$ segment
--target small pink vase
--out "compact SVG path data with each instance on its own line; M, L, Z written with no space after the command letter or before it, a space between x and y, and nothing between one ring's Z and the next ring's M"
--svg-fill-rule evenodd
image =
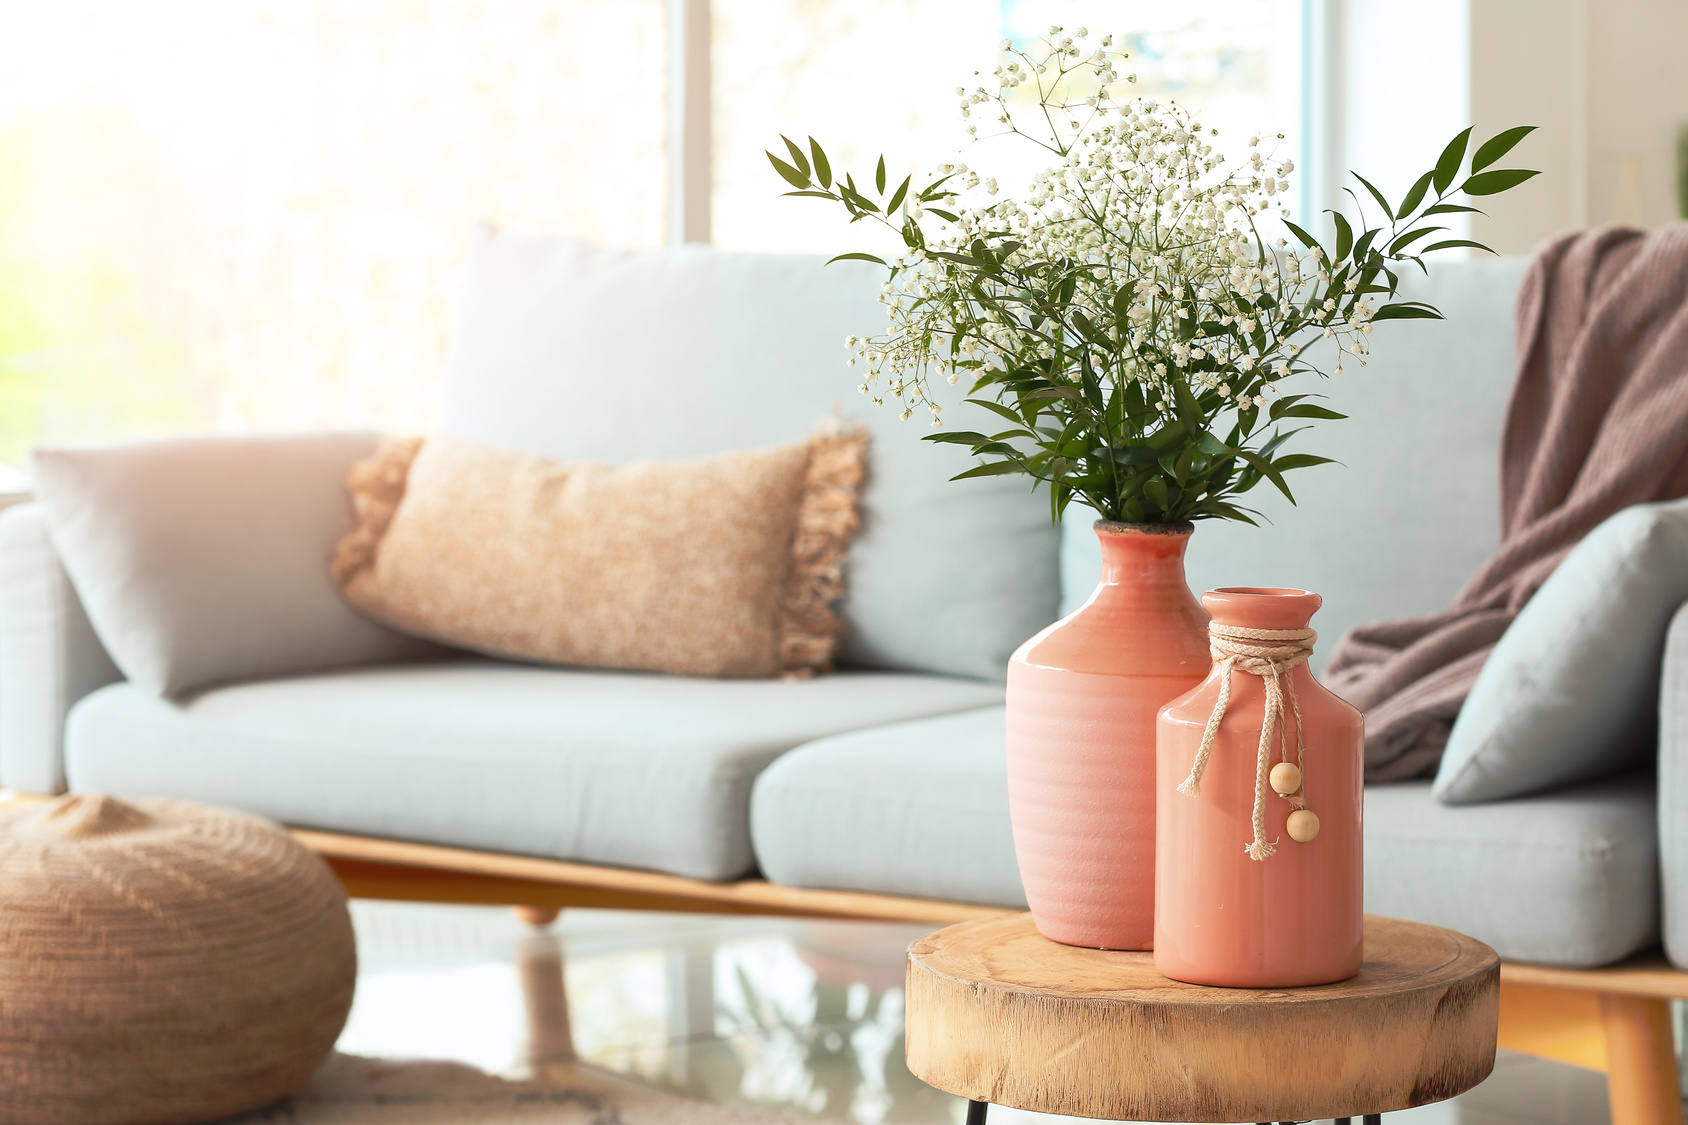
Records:
M1086 605L1027 641L1010 660L1007 688L1007 746L1010 807L1020 875L1039 933L1064 944L1105 949L1142 950L1152 948L1154 897L1154 757L1156 713L1164 703L1196 685L1210 668L1206 636L1207 616L1186 585L1183 564L1191 524L1154 525L1095 522L1104 560L1100 584Z
M1293 683L1305 731L1302 789L1287 798L1266 786L1264 839L1276 847L1266 859L1251 858L1258 750L1268 696L1260 675L1232 669L1230 699L1195 796L1179 790L1188 778L1219 696L1222 672L1217 662L1202 684L1163 707L1158 718L1155 966L1165 976L1190 983L1255 988L1295 987L1345 980L1360 971L1362 952L1362 793L1363 727L1361 713L1317 683L1305 662L1280 678ZM1264 630L1304 630L1323 599L1305 590L1238 588L1211 591L1201 598L1216 624ZM1297 759L1296 720L1286 695L1283 738L1274 738L1270 763ZM1317 835L1302 843L1292 837L1287 819L1295 812L1295 796L1317 817Z

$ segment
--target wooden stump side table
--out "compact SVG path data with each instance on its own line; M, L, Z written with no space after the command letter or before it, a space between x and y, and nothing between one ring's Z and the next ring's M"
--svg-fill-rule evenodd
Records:
M1233 989L1183 984L1158 975L1150 953L1087 950L1060 945L1038 935L1028 913L952 925L913 944L907 974L907 1059L911 1071L930 1085L972 1100L969 1122L981 1122L986 1104L1077 1116L1132 1121L1283 1122L1376 1115L1450 1098L1480 1083L1493 1070L1498 1020L1499 959L1493 950L1476 940L1442 928L1376 916L1365 918L1365 958L1361 974L1342 983L1289 990Z

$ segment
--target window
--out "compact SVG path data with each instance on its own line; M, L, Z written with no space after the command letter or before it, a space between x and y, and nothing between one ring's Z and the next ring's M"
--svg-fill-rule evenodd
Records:
M867 223L847 230L837 209L811 201L774 199L782 187L763 155L784 133L801 143L811 134L823 143L834 165L869 173L881 152L897 175L925 175L967 142L958 113L957 86L990 82L1001 38L1024 43L1046 34L1051 25L1117 33L1142 96L1174 99L1199 113L1204 124L1221 130L1217 145L1235 159L1246 152L1249 135L1284 132L1284 140L1269 139L1283 155L1299 158L1302 5L1284 0L1205 0L1200 5L1149 0L714 0L714 241L735 249L833 251L882 243ZM1023 178L1049 163L1049 155L1005 137L965 145L963 159L1000 173L1006 165Z
M616 245L658 245L662 239L664 113L662 0L568 3L509 0L149 0L144 4L59 0L0 8L0 462L18 463L28 443L190 429L364 425L417 428L433 419L458 263L477 219L517 228L564 231Z
M1130 36L1142 93L1177 96L1236 141L1252 130L1297 122L1299 2L1275 0L763 0L544 0L63 0L0 6L0 463L19 463L28 444L194 430L366 425L402 430L433 423L459 264L476 221L630 247L664 242L671 180L699 193L717 243L733 249L835 251L866 235L815 201L787 200L762 154L783 133L817 136L842 166L868 169L879 154L908 173L940 161L961 136L954 86L995 66L999 38L1035 36L1053 23L1115 29ZM674 10L708 14L709 175L671 176L667 137L671 89L689 97L697 85L675 84L667 25Z

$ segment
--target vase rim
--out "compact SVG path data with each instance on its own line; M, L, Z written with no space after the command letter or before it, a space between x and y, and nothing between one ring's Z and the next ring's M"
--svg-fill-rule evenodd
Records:
M1117 534L1186 535L1193 534L1194 524L1189 521L1178 521L1162 523L1151 523L1116 521L1104 519L1096 519L1092 527L1099 534Z
M1238 596L1247 598L1278 599L1304 598L1309 596L1318 597L1315 593L1306 589L1285 587L1220 587L1207 592L1220 595Z

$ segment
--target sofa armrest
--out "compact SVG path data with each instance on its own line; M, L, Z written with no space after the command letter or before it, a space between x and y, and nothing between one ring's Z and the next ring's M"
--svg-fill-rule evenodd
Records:
M1688 603L1675 612L1667 633L1660 684L1658 741L1658 818L1663 934L1667 955L1676 966L1688 968Z
M77 595L49 539L41 506L29 504L0 511L0 785L29 792L59 792L65 788L62 746L65 719L72 705L93 690L123 678L93 631Z

